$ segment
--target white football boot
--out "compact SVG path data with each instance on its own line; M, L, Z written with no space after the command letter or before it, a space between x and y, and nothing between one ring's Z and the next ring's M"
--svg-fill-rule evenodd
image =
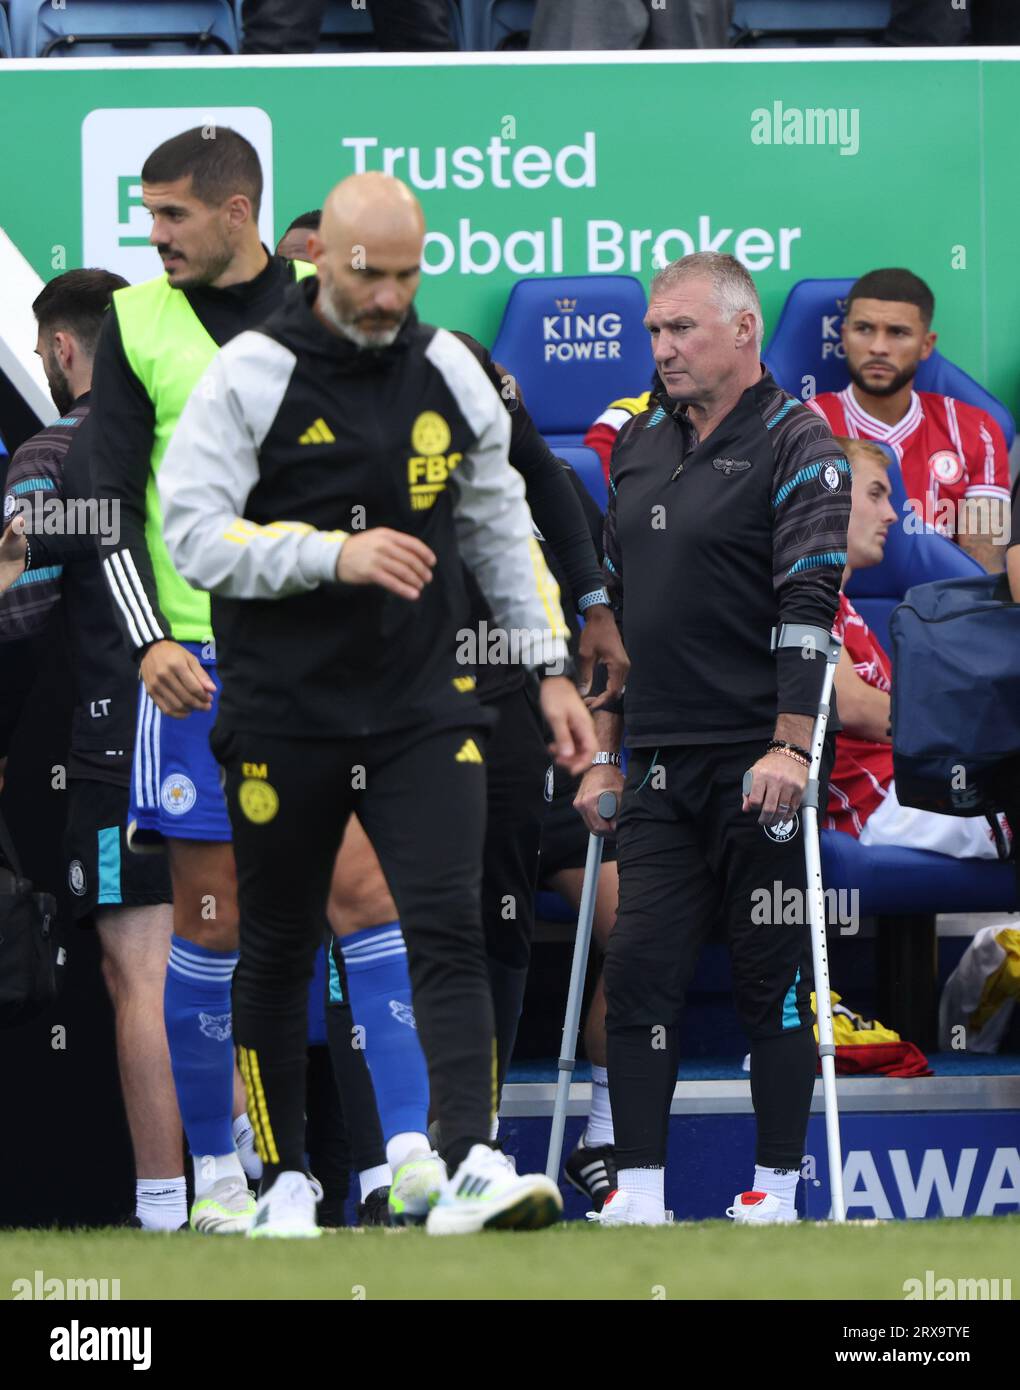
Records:
M390 1223L397 1226L423 1224L432 1208L438 1202L447 1178L446 1166L437 1153L424 1151L414 1154L394 1172L388 1200Z
M316 1206L323 1193L320 1185L311 1180L304 1172L289 1170L280 1173L267 1192L259 1197L254 1218L248 1233L249 1238L316 1238L323 1234L316 1220Z
M737 1224L791 1224L797 1221L796 1213L792 1217L783 1214L781 1199L774 1194L751 1190L736 1195L732 1206L725 1213Z
M649 1209L650 1204L643 1204L635 1197L623 1190L616 1189L607 1196L600 1210L586 1213L588 1220L604 1226L638 1225L655 1226L671 1224L673 1220L673 1212L665 1210L657 1211Z
M255 1194L249 1190L246 1177L229 1175L216 1181L205 1195L192 1203L189 1225L196 1233L219 1235L244 1234L249 1231L256 1211Z
M518 1176L512 1162L506 1155L483 1144L475 1144L445 1186L428 1215L425 1229L432 1235L468 1234L491 1229L533 1230L548 1226L561 1219L562 1200L558 1187L542 1174Z

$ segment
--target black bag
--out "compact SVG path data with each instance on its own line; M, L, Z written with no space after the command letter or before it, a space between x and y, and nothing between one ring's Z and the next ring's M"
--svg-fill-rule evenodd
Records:
M56 999L65 956L56 939L57 904L52 894L33 891L33 884L22 876L16 851L3 818L0 813L0 1027L22 1024L34 1018Z
M957 816L989 815L1016 801L1020 782L1020 605L1010 601L1008 585L1003 574L932 582L911 588L892 615L889 624L893 647L892 734L896 795L902 805Z

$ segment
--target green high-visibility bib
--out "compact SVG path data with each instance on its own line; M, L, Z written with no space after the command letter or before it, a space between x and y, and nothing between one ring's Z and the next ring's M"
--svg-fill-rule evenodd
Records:
M175 570L164 542L162 516L156 480L166 448L189 397L219 348L180 289L173 288L165 275L146 282L114 291L112 299L118 321L125 358L153 403L155 424L145 502L145 535L154 575L160 607L169 624L172 637L179 642L206 642L212 638L209 594L191 587ZM305 262L292 262L295 280L315 273L315 267Z

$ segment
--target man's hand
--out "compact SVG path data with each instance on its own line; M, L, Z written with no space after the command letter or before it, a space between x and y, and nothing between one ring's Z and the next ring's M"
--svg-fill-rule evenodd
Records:
M377 585L405 599L418 600L426 583L431 581L436 559L434 552L416 537L385 527L378 527L350 536L344 541L337 561L336 572L339 581L347 584Z
M0 594L6 592L17 579L24 573L27 550L27 542L24 535L25 519L23 515L16 514L0 539Z
M185 648L172 640L165 639L152 644L146 651L140 664L140 675L148 693L161 712L174 718L183 719L196 710L211 711L215 684L203 669L196 657Z
M542 679L540 687L540 701L543 714L551 730L553 740L548 749L558 764L576 776L589 767L597 746L592 719L571 680L561 676Z
M607 821L598 813L597 804L600 796L607 790L616 794L618 811L622 803L624 776L620 768L608 764L600 765L589 768L583 777L573 804L590 832L604 837L615 832L617 820Z
M608 682L606 690L597 698L588 702L591 710L599 709L623 690L630 665L614 616L609 608L600 603L589 608L584 615L585 621L579 640L578 657L579 687L584 696L590 688L595 662L600 661L607 666Z
M764 826L773 826L790 819L797 810L807 785L809 769L793 758L780 752L772 752L759 759L750 770L753 775L751 794L743 797L742 808L744 812L761 810L757 822Z

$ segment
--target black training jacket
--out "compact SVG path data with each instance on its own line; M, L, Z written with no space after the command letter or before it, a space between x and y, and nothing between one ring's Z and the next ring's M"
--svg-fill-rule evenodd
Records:
M851 502L851 469L823 420L785 393L767 371L744 393L733 410L702 444L685 412L660 389L647 410L624 425L613 448L603 568L631 663L624 700L625 737L630 747L712 743L772 737L777 713L815 714L824 667L806 648L771 654L771 629L782 623L802 623L830 630L837 610Z
M534 537L521 475L508 465L509 415L478 361L458 338L409 316L391 347L365 351L326 327L311 309L319 282L312 277L289 291L283 308L256 332L243 333L220 350L183 412L158 474L165 537L171 558L188 583L211 592L225 725L295 737L350 737L487 719L474 697L473 651L459 639L469 614L461 561L471 569L498 625L513 641L530 643L526 667L567 658L566 631L553 582ZM432 580L415 603L372 586L337 583L336 560L349 535L379 526L418 535L439 558Z

